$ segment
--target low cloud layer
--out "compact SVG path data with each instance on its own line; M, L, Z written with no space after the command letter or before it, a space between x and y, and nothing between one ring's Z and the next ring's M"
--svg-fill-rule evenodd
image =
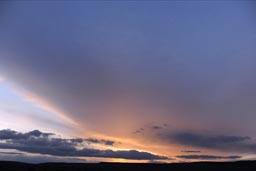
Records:
M200 134L194 133L185 132L181 133L177 133L168 137L168 139L177 143L180 144L187 146L198 147L217 150L233 152L244 152L255 153L256 151L256 143L252 142L251 138L247 136L240 136L220 135L212 135Z
M177 158L186 159L190 159L205 160L216 160L225 159L229 159L233 160L235 159L239 159L242 157L240 156L223 156L207 155L179 155L181 156L176 156Z
M44 155L30 156L25 154L19 153L15 154L15 153L4 152L0 152L0 160L3 161L15 161L29 163L38 163L55 162L61 162L78 163L83 163L87 161L84 159L75 158L65 157L46 156Z
M105 140L87 139L75 138L77 139L70 139L56 138L56 135L52 133L44 133L37 130L25 133L22 133L11 130L0 130L0 149L14 149L20 151L32 153L44 154L49 155L66 157L70 156L75 157L91 157L114 158L120 158L127 159L144 160L165 159L169 159L166 157L153 154L146 152L139 151L135 150L119 150L115 151L108 149L104 150L92 148L88 148L85 144L89 142L92 143L103 143L106 145L113 145L112 141Z

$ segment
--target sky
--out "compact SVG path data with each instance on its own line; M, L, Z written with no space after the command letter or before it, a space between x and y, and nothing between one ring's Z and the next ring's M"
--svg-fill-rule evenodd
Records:
M256 51L255 47L256 41L256 3L252 1L187 1L146 1L70 2L0 2L0 145L0 160L7 160L37 163L51 161L76 162L99 162L103 161L126 162L168 162L215 161L227 161L256 159L255 121L256 117L256 75Z

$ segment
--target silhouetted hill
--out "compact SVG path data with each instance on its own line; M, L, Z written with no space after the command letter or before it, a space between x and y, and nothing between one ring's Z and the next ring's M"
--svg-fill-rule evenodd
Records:
M22 163L16 162L12 162L0 161L0 171L223 171L256 171L256 161L250 161L228 162L207 162L185 163L161 164L142 164L120 163L100 163L96 164L78 163L54 163L32 164Z

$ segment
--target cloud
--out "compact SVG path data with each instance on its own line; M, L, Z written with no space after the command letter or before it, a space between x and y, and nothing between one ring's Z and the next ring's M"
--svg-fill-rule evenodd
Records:
M209 128L213 129L222 127L245 132L254 131L255 111L255 54L256 50L254 46L256 39L250 35L255 35L254 18L247 16L241 7L237 8L229 7L232 15L226 15L227 9L217 10L221 5L215 10L198 10L198 8L186 8L159 7L146 6L133 8L129 5L111 5L103 10L101 5L84 6L74 4L55 7L50 5L33 5L33 9L26 5L14 5L6 11L0 33L0 53L0 73L5 77L6 81L39 97L38 104L48 109L58 109L81 126L89 135L91 130L102 135L121 138L133 138L129 133L143 124L164 122L177 129ZM45 101L53 107L43 105ZM207 11L207 15L202 15L202 11ZM234 27L236 23L241 23L238 27ZM133 139L134 143L139 143L137 139ZM151 20L144 20L147 15ZM227 19L233 22L222 22ZM246 37L241 41L237 41L242 37ZM241 119L247 125L241 124ZM57 110L51 110L54 114Z
M16 140L21 139L27 139L31 137L48 137L55 134L50 133L43 133L37 130L36 130L29 132L25 133L21 133L8 129L4 129L6 130L0 130L0 140L6 140L11 139L15 140L16 138Z
M112 146L116 143L115 141L107 140L105 140L101 139L101 140L93 138L87 138L89 139L85 139L83 140L89 143L100 144L102 144Z
M157 130L164 128L163 127L155 125L150 128Z
M16 140L29 139L34 137L35 138L50 138L56 136L55 134L51 133L44 133L38 130L36 130L29 132L25 133L21 133L8 129L4 129L6 130L0 130L0 140L7 140L12 139L13 141ZM67 142L75 144L80 143L100 144L108 145L112 146L116 143L115 141L99 139L91 138L84 139L78 138L74 139L65 139L66 141ZM62 139L54 138L57 141Z
M195 145L195 146L214 147L222 144L233 143L242 142L251 138L248 137L234 136L218 135L214 136L208 135L204 135L193 133L178 133L171 137L175 140L181 143Z
M194 133L184 132L182 133L177 133L168 137L168 139L177 143L188 146L199 147L210 149L220 150L224 151L243 152L255 153L256 151L256 144L252 142L251 143L251 138L247 136L239 136L219 135L210 135L200 134Z
M38 163L55 162L61 162L78 163L83 163L87 161L84 159L75 158L65 157L45 156L47 155L34 155L32 156L19 153L15 154L16 153L2 152L1 151L0 160L3 161L15 161L29 163Z
M157 131L163 130L165 128L169 126L166 124L158 125L154 124L150 124L148 125L137 129L133 132L131 133L136 134L138 134L146 132L152 132L152 130Z
M140 128L135 131L131 133L135 134L139 134L144 132L146 130L144 128Z
M202 151L196 150L183 150L180 152L189 153L200 153Z
M79 138L71 139L55 138L56 135L51 133L44 133L37 130L25 133L21 133L11 130L0 130L0 148L5 149L13 149L25 152L43 154L66 157L70 156L75 157L94 157L111 158L115 158L132 159L141 160L168 159L168 157L156 155L148 152L139 151L135 150L120 150L114 151L109 149L103 150L91 148L86 147L85 143L102 143L109 145L113 145L113 142L111 141L91 139L84 139Z
M23 154L25 153L15 152L0 152L0 154L7 155L18 155Z
M238 159L242 157L240 156L223 156L207 155L181 155L179 156L175 156L178 158L187 159L191 159L206 160L212 160L227 159Z

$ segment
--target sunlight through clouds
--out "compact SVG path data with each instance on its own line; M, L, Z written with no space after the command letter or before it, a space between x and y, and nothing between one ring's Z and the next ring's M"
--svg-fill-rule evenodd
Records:
M69 148L65 154L75 154L87 157L110 158L123 156L121 160L132 159L132 155L145 151L178 160L201 160L205 159L220 160L242 158L245 152L252 156L256 151L255 133L256 71L256 53L255 14L251 13L251 5L244 2L239 3L225 2L171 3L162 1L155 3L128 1L124 3L90 2L59 3L41 2L20 3L15 1L6 8L0 18L0 129L15 129L17 135L34 130L49 132L66 137L77 137L86 138L101 151L90 150L90 155L85 155L88 151L76 151L77 143ZM200 150L200 154L183 154ZM111 144L107 152L106 143ZM118 156L112 151L119 151Z

